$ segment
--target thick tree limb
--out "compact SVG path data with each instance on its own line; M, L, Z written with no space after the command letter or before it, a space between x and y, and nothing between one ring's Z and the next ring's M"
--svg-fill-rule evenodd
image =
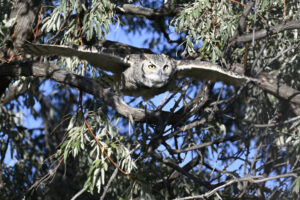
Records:
M168 118L173 120L168 120L167 124L173 124L184 115L191 110L189 108L188 110L184 109L185 112L181 109L173 114L171 113L158 110L159 111L144 111L146 110L131 107L124 102L119 96L111 92L107 89L103 89L97 82L91 79L74 74L55 67L51 65L43 63L34 63L26 62L28 63L16 64L2 64L0 67L0 76L9 76L14 77L23 76L46 77L61 83L64 83L77 88L83 91L94 95L102 99L105 103L113 108L121 115L128 118L129 118L131 115L134 121L146 121L152 123L158 123ZM259 79L255 79L257 84L263 89L279 97L300 105L300 95L299 91L293 89L285 85L280 85L272 79L268 79L264 76ZM206 102L202 100L201 102Z
M116 9L117 13L120 14L126 14L139 16L141 17L145 17L149 19L156 19L160 17L171 16L175 16L175 15L179 14L181 9L177 7L178 8L172 8L170 4L164 4L161 8L157 9L155 9L147 8L130 4L123 4L122 6L118 6Z
M300 104L300 95L298 91L286 85L279 83L276 78L265 73L261 73L260 77L248 77L239 73L243 71L238 64L234 64L230 71L226 71L219 66L211 63L195 60L176 60L176 70L175 77L188 77L197 80L206 80L221 81L227 84L240 85L247 81L254 82L258 86L276 96L289 101L293 103ZM131 60L132 63L137 59L135 54L129 54L141 51L142 52L147 52L147 49L141 49L120 43L109 41L100 42L99 45L91 47L87 46L71 47L59 45L49 45L33 44L29 43L25 45L24 49L26 52L38 55L58 55L70 57L75 55L81 59L86 60L93 65L112 72L116 74L120 73L129 65L127 59ZM141 95L150 96L164 92L167 88L159 88L158 90L150 89L146 92L150 94L145 95L145 90L137 90L133 91L129 89L124 88L122 92L126 94L135 96ZM187 109L183 108L182 112L178 112L180 119ZM192 107L196 104L193 103L189 103ZM170 83L165 87L169 87L172 83ZM154 55L158 57L160 55Z
M34 63L26 62L28 63L16 64L3 64L0 68L0 74L6 76L10 76L14 77L23 76L46 77L61 83L64 83L77 88L83 91L94 95L102 99L105 103L113 108L121 115L128 118L132 116L134 121L138 121L157 122L161 121L161 118L165 118L169 116L168 112L160 111L146 111L142 109L133 108L128 105L117 95L111 92L107 89L103 89L98 83L97 81L84 77L71 73L55 67L53 65L42 63Z
M229 40L229 44L230 44L237 39L238 36L243 34L246 30L247 21L246 21L248 16L251 11L254 4L254 2L253 1L249 1L246 6L245 6L241 16L240 17L238 24L238 27L233 35ZM234 48L236 47L232 45L227 45L226 48L225 53L226 51L226 57L230 57L233 51L233 47Z
M262 29L255 32L254 36L253 35L252 33L239 36L235 39L228 45L233 46L237 44L246 42L250 42L253 40L253 36L255 41L266 37L270 35L276 34L283 31L295 29L300 29L300 21L293 20L293 21L286 22L275 26L273 26L267 29Z
M300 91L297 90L292 88L285 84L279 82L276 77L276 71L272 71L274 72L268 72L270 73L264 72L260 73L257 77L253 78L248 78L248 80L254 82L257 86L279 98L290 101L291 102L300 105ZM241 65L237 64L234 64L234 69L233 69L236 73L241 74L243 73L243 69Z
M230 41L231 41L237 38L239 34L240 35L243 34L246 30L246 23L247 25L246 21L247 17L252 9L252 8L254 4L254 2L253 1L249 1L246 6L245 6L241 16L240 17L238 24L238 27L235 33L234 34L234 35Z
M20 48L24 43L25 40L32 35L33 25L37 15L40 8L41 2L40 0L16 0L13 5L12 10L10 14L10 19L14 19L15 23L11 30L11 34L6 36L4 40L3 45L0 49L0 58L2 61L7 60L12 60L15 55ZM9 84L11 79L10 77L4 77L0 76L0 97L2 96Z
M289 101L296 104L300 105L300 91L294 89L284 84L279 83L277 79L274 79L272 75L265 73L263 73L256 78L258 79L254 79L254 81L259 87L268 92L278 97Z
M13 8L10 14L10 19L14 20L14 24L12 28L11 34L6 36L3 43L4 44L1 48L1 50L0 54L2 58L4 57L8 57L13 56L14 53L23 45L25 40L27 40L30 35L32 35L33 24L40 8L41 1L39 0L16 0L13 4Z

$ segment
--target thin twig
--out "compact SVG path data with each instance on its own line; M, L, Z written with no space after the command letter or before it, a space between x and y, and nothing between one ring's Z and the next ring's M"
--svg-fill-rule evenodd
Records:
M261 57L261 56L263 53L265 49L267 42L267 37L261 48L252 65L251 70L251 76L254 72L255 67L256 69L256 65L258 61Z
M288 52L293 49L299 48L300 47L300 43L296 43L298 44L295 44L291 46L286 49L284 49L278 53L275 57L269 59L267 63L265 64L268 65L269 65L279 58L282 57L283 57L283 55L287 52Z
M209 146L211 146L215 144L223 143L227 141L236 141L240 139L240 136L236 135L233 136L227 137L226 137L219 139L217 139L213 141L203 143L198 145L193 145L195 146L188 147L184 149L179 149L173 150L172 148L172 153L180 153L196 150L208 147Z
M255 167L254 167L257 161L257 157L260 151L262 146L262 142L260 142L255 154L252 163L251 161L251 166L249 170L249 176L251 174L251 170L253 170L253 172L255 172ZM254 173L252 174L255 175Z
M110 186L112 182L115 178L117 174L119 169L117 168L115 168L115 169L107 184L104 189L103 193L100 198L100 200L103 200L105 197ZM141 146L140 145L139 143L138 145L125 155L118 164L120 165L125 158L126 158L130 155Z
M78 197L82 194L87 190L91 183L88 184L77 193L70 199L73 200L77 199L77 197Z
M282 178L291 177L297 177L297 174L295 173L290 173L286 174L280 175L264 178L261 178L264 176L243 177L245 178L235 179L231 180L224 184L206 193L201 195L187 197L174 199L177 200L183 200L200 199L205 199L209 197L215 193L219 190L237 182L246 181L253 183L260 183L265 182L271 180Z
M295 121L300 120L300 116L297 116L288 120L286 120L282 122L278 123L264 124L254 124L253 126L257 128L268 128L278 126L283 125L294 122Z
M104 189L102 196L101 194L100 200L104 200L105 197L110 186L112 182L115 178L118 172L118 168L115 168L115 169L107 184Z

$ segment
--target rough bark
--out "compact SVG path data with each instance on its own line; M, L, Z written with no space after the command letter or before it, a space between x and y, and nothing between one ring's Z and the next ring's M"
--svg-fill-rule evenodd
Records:
M300 29L300 21L294 20L286 22L276 25L268 28L259 30L254 33L256 34L251 33L242 35L239 36L235 39L228 45L233 46L236 44L240 44L246 42L250 42L254 39L255 40L259 40L271 35L280 33L281 32L288 30L296 29Z
M157 19L162 17L171 16L175 16L180 13L181 9L178 5L176 8L171 6L170 4L165 4L161 7L157 9L146 8L141 6L138 6L130 4L123 4L122 6L118 6L116 9L116 10L118 14L127 15L133 15L143 17L145 17L149 19Z
M100 98L108 105L115 109L118 113L128 118L132 116L134 121L138 121L157 122L161 121L161 118L167 118L169 112L157 111L146 111L142 109L133 108L129 106L117 95L111 92L107 89L103 89L97 81L71 73L55 67L51 65L43 63L35 63L28 62L20 64L16 63L15 65L11 64L3 64L0 68L0 74L7 76L16 77L23 76L46 77L55 81L62 83L64 83Z
M18 54L18 52L26 39L27 41L31 35L32 37L33 31L33 25L38 14L40 8L41 2L40 0L15 0L13 4L12 9L10 15L10 19L14 19L14 24L11 28L10 33L4 40L2 47L0 49L0 57L2 62L9 62L15 58ZM0 76L0 97L2 96L9 84L11 80L11 77L6 77Z
M27 63L4 64L0 65L0 75L5 76L15 77L24 76L45 77L61 83L64 83L100 98L108 105L113 108L121 115L128 118L132 117L133 121L146 121L150 123L157 123L165 120L166 118L168 124L172 124L182 118L187 118L199 110L207 100L208 96L204 94L210 90L204 89L204 92L199 92L199 97L187 104L176 112L175 113L165 112L160 110L154 111L149 111L131 107L124 102L117 94L111 92L107 89L102 88L98 82L92 79L80 76L58 68L53 65L42 63L37 63L25 62ZM300 105L300 92L285 85L281 85L274 79L261 75L260 79L256 79L257 85L266 91L291 102Z

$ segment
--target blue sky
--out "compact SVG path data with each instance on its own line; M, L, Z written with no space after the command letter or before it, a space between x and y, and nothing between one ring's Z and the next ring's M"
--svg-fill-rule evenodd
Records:
M110 33L106 37L107 40L117 41L134 46L142 48L146 48L144 43L145 39L152 36L145 30L135 34L131 33L127 34L122 27L115 24L110 26ZM31 115L31 111L24 107L23 116L24 126L30 129L43 127L42 121L40 118L36 119ZM46 81L42 86L41 84L40 90L43 90L45 95L49 94L53 90L49 89L52 87L50 81ZM168 92L158 95L151 100L156 106L160 104L166 96ZM179 95L178 95L168 103L164 108L164 110L169 111L170 108L172 108ZM5 159L5 163L12 165L17 161L10 158L10 151L8 151ZM162 53L158 51L166 41L164 37L162 37L162 41L161 45L151 50L156 53ZM182 166L191 159L191 155L189 152L190 156L186 157L185 161L180 165ZM174 31L171 35L172 39L177 39L177 35ZM218 158L216 153L212 158L212 164ZM34 106L35 110L39 110L40 106L37 102ZM24 97L19 97L20 102L24 101ZM156 33L154 33L154 37L161 37ZM135 102L138 102L142 98L138 98ZM217 84L216 87L220 87L220 84ZM164 150L164 148L159 148L159 150ZM170 144L172 147L173 145L171 142ZM170 48L174 48L171 45ZM131 99L129 98L125 98L125 99ZM181 142L183 141L178 141Z
M110 26L110 33L106 37L107 40L117 41L134 46L142 48L146 48L144 42L150 35L146 30L141 31L141 33L135 33L137 34L129 33L129 34L121 27L116 24ZM38 128L42 127L42 123L41 119L34 119L31 114L29 109L23 109L24 116L23 117L24 122L24 126L28 128ZM210 163L212 167L216 166L218 169L222 169L222 166L217 162L218 158L218 153L212 153L211 148L208 148L212 155ZM9 165L13 165L16 163L16 159L11 159L10 154L12 153L8 150L4 162ZM166 93L159 95L152 99L155 105L159 105L166 95ZM51 87L49 82L46 81L41 87L48 94L50 90L49 87ZM241 163L241 161L237 161L231 165L228 169L231 170L235 170ZM178 96L171 100L170 103L163 109L168 110L174 105L175 101L178 97ZM176 40L178 36L171 28L170 38ZM155 35L153 36L162 38L161 46L167 40L156 33L150 33ZM191 153L189 153L185 160L181 165L182 166L188 162L191 158ZM164 53L160 51L161 47L159 46L151 50L156 53ZM37 102L34 107L38 110L40 106ZM255 153L253 150L249 156L253 157ZM20 97L20 102L25 99L22 97ZM220 84L217 84L216 87L220 87ZM169 48L175 48L177 47L171 46ZM159 148L159 150L164 150L163 148ZM172 143L169 144L172 145Z

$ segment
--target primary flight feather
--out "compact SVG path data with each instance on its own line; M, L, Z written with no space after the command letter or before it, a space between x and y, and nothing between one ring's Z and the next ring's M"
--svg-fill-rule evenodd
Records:
M71 46L55 45L26 43L24 49L26 53L42 56L47 56L52 55L70 57L76 56L80 59L85 60L94 67L98 67L104 70L112 72L116 75L114 79L114 86L121 94L133 96L141 96L147 99L173 88L172 86L177 78L185 77L189 77L196 80L204 80L221 81L227 84L234 85L239 85L250 78L225 70L219 66L208 62L193 60L176 60L164 55L153 54L149 49L142 49L116 42L108 41L100 41L97 45L89 46Z

